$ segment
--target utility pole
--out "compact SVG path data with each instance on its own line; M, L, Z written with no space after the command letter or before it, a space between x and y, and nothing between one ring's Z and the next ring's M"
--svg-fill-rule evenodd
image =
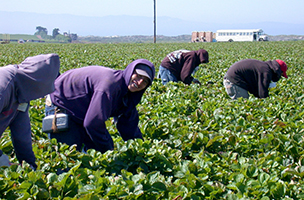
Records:
M156 0L154 0L154 43L156 43Z

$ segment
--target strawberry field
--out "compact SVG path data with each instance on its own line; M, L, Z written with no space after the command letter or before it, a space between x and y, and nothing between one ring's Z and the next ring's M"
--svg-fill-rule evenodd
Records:
M260 199L264 200L277 199L304 199L304 86L303 81L304 41L282 42L202 43L135 44L8 44L0 46L0 66L21 63L26 57L46 53L58 53L61 60L61 72L89 65L101 65L117 69L123 69L135 59L144 58L154 63L157 72L160 63L167 53L179 49L197 50L204 47L209 53L209 64L202 64L195 77L202 82L201 86L196 84L188 86L181 83L170 83L164 87L159 79L155 79L152 86L148 89L137 107L140 115L139 126L143 134L144 140L131 140L124 142L117 132L112 119L107 121L107 127L114 140L115 149L102 154L91 149L87 153L77 152L74 147L59 143L55 139L49 140L46 134L41 131L41 122L44 115L44 98L31 101L30 113L32 129L33 149L36 156L38 168L34 172L27 163L0 168L0 199L138 199L142 200L151 199L189 200L204 199ZM288 64L288 79L282 78L270 92L270 98L258 99L251 96L247 99L230 100L223 87L222 79L227 70L234 62L248 58L266 60L282 59ZM9 156L11 162L17 163L12 144L9 129L0 138L0 148ZM59 174L62 169L69 169Z

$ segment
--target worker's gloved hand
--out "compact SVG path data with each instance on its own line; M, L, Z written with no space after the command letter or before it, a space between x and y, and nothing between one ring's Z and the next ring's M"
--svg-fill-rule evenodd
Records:
M10 166L10 162L8 156L4 154L3 153L1 157L0 155L0 167L3 166L8 166L9 167Z
M34 171L36 171L37 166L30 165L30 168Z
M199 80L194 78L192 82L196 84L202 85L201 84Z

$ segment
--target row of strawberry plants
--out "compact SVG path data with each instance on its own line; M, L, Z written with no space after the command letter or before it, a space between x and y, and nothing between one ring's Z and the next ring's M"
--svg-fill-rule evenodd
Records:
M15 44L4 45L0 52L0 65L20 62L27 56L43 53L56 52L61 56L61 71L93 64L122 69L131 61L138 58L145 58L151 60L157 68L162 58L170 51L178 49L191 49L205 48L210 53L210 63L204 64L197 74L203 85L186 86L181 83L173 83L163 87L157 78L150 89L148 89L138 108L140 115L140 127L144 135L144 141L139 140L124 142L119 136L113 122L110 120L106 123L115 143L115 150L104 154L91 150L86 154L77 151L72 147L49 140L46 134L41 132L41 121L43 117L44 99L32 101L30 110L33 136L33 148L37 157L38 171L32 171L27 164L0 169L0 198L12 199L130 199L303 199L303 179L304 174L303 147L303 96L303 58L299 55L303 50L303 42L243 43L165 44L32 44L19 45ZM222 76L233 62L247 58L264 60L275 59L287 60L289 79L280 80L276 88L270 91L270 97L266 99L249 98L232 101L226 96L222 83ZM11 162L17 162L7 130L0 141L0 147L11 156Z

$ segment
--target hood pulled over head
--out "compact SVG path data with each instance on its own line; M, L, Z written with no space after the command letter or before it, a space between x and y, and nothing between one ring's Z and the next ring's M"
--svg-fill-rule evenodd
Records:
M198 58L198 63L196 63L197 66L202 63L208 63L209 61L209 57L208 52L204 49L200 49L196 51L195 52Z
M155 75L155 68L153 64L149 61L145 59L137 59L129 64L123 71L123 78L124 76L126 86L128 86L134 71L137 66L144 65L150 68L151 70L149 73L151 80L148 86L144 89L140 91L136 92L130 92L128 93L129 99L132 102L128 102L130 103L130 107L135 107L140 101L142 96L146 90L152 83L154 79Z
M273 72L272 77L272 81L275 82L279 81L282 75L282 69L281 71L279 63L275 60L268 60L270 61L265 61L272 70Z
M17 95L19 103L22 103L39 98L54 91L54 81L59 74L60 62L58 54L42 54L35 56L26 58L22 63L17 66L17 72L15 81L17 86Z
M142 66L147 66L152 71L148 71L150 82L149 86L151 85L154 79L155 75L155 68L153 64L149 61L145 59L138 59L132 62L127 66L123 72L123 75L125 80L125 84L128 85L131 79L131 77L136 67L142 68Z

